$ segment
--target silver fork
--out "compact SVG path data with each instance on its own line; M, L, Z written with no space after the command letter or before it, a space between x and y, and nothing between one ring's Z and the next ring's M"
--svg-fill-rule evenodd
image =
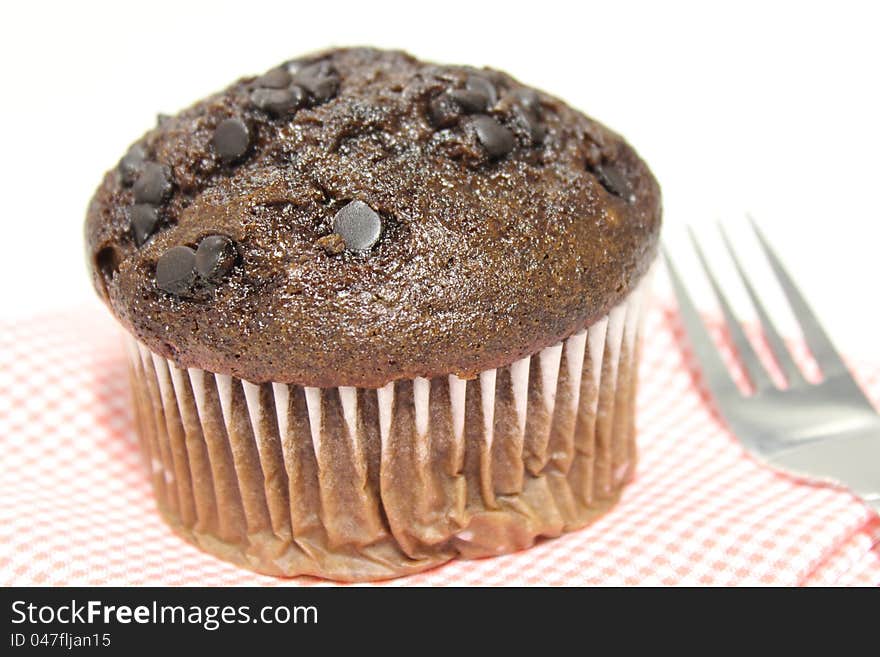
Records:
M665 247L663 253L679 305L681 317L694 353L721 415L742 444L754 455L771 466L808 479L830 482L847 487L880 514L880 417L852 377L818 320L757 225L750 219L759 242L801 328L806 342L822 373L821 383L813 384L806 380L785 345L748 277L723 226L719 225L723 241L759 319L765 338L786 381L786 388L780 388L773 381L748 340L711 268L694 232L689 228L691 241L719 304L740 362L755 391L747 396L735 384L696 309Z

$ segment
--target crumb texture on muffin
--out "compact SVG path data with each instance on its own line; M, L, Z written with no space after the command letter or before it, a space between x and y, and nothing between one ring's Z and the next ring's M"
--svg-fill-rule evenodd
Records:
M178 363L258 383L273 381L303 385L380 387L393 380L453 374L464 377L511 363L570 336L606 314L635 287L655 257L661 215L659 187L645 164L620 136L554 98L495 70L423 63L403 53L361 48L334 50L287 62L259 77L243 79L172 117L165 116L106 174L89 207L86 224L87 253L96 289L131 333L154 352Z

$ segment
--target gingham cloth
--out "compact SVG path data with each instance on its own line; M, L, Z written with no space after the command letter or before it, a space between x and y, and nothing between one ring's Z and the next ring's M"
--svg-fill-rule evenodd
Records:
M387 585L719 585L880 584L880 520L847 491L804 483L770 470L751 459L721 425L697 387L680 349L679 325L672 310L658 308L649 313L645 329L638 416L640 457L637 476L616 508L589 527L514 554L476 561L456 561L424 573L383 583ZM117 327L103 308L88 308L21 321L0 323L0 458L3 466L0 493L0 585L304 585L329 584L313 578L280 579L254 574L204 554L175 535L159 517L133 432L125 358ZM857 375L875 403L880 395L880 365L858 364Z

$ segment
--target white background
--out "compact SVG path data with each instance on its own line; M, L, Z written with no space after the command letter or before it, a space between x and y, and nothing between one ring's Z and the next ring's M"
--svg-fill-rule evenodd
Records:
M172 113L244 74L258 73L287 58L332 45L371 45L403 48L418 56L443 62L491 65L561 97L625 135L649 163L663 186L667 241L691 278L695 278L681 235L684 223L697 225L701 234L714 235L713 221L723 219L747 247L742 217L749 210L766 230L844 351L861 356L880 357L876 284L880 273L880 183L880 102L878 88L880 10L877 3L793 3L569 2L381 2L377 1L151 2L22 2L5 4L0 28L2 232L0 316L24 316L56 307L95 303L84 268L82 222L87 202L104 171L114 165L129 144L154 124L156 112Z

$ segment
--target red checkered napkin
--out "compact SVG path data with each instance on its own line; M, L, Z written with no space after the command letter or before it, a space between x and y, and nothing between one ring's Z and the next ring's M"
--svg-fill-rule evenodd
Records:
M655 584L880 585L880 520L848 492L828 486L809 485L770 470L751 459L719 423L693 383L678 346L678 325L672 311L655 310L647 319L639 395L640 461L637 477L617 507L588 528L544 542L525 552L477 561L456 561L431 571L386 583L392 585L523 585ZM173 534L159 518L133 433L125 359L117 330L105 310L94 308L0 325L0 453L3 459L0 493L0 585L310 585L323 582L309 578L286 580L258 575L205 555ZM875 402L880 396L880 366L859 365L856 372Z

